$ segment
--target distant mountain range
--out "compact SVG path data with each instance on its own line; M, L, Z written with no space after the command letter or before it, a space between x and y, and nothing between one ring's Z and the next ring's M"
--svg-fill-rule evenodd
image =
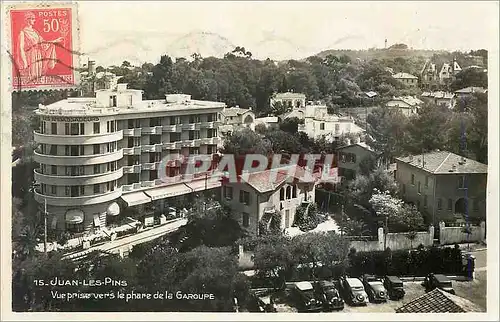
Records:
M128 32L122 35L112 32L107 35L107 43L98 48L94 48L85 54L99 65L119 65L125 60L137 66L145 62L157 63L161 55L168 55L174 58L190 58L192 54L197 53L204 57L212 57L222 58L226 53L230 52L237 46L242 46L252 53L253 57L259 59L269 58L276 61L295 59L300 60L313 55L324 57L330 54L335 55L347 55L352 59L370 60L375 58L419 56L430 57L434 54L447 52L440 50L387 49L348 50L344 49L329 49L321 51L313 48L308 48L295 43L286 38L266 34L261 41L253 45L240 44L228 39L220 34L202 31L195 31L182 35L172 33L138 32ZM331 46L345 45L345 40L341 39Z

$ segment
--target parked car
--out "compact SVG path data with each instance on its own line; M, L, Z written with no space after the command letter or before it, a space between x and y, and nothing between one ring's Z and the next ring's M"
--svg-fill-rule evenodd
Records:
M316 293L316 297L322 299L323 307L324 309L329 311L334 310L340 310L344 309L344 302L337 289L334 283L324 280L318 282L314 284L314 286Z
M372 275L364 274L362 281L370 302L387 302L387 291L384 286L382 280Z
M347 277L343 276L340 280L341 287L346 301L347 301L352 305L366 305L368 302L368 296L360 279Z
M295 304L298 311L303 312L320 311L322 308L322 301L316 297L316 295L313 286L310 282L305 281L303 282L296 282L293 286L291 291L291 295L292 299Z
M400 279L396 276L385 276L384 281L384 285L387 291L388 297L392 300L398 300L403 298L405 294L405 291L403 287L403 283L401 279Z
M269 312L277 312L276 306L274 302L274 298L271 290L256 290L251 292L250 297L248 304L248 310L251 312L256 312L260 313Z
M428 291L438 288L442 290L451 294L455 294L455 292L452 286L452 283L450 279L446 276L442 274L435 274L431 273L426 276L426 277L423 283L422 282L423 285L426 289Z

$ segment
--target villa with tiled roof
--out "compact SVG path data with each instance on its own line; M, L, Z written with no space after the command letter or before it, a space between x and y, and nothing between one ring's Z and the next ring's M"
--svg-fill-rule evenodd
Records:
M431 220L435 222L451 219L455 214L461 214L473 221L486 220L486 194L488 166L479 162L445 151L435 151L422 154L396 158L397 169L395 177L400 187L400 191L404 200L412 203Z
M464 298L446 292L437 288L424 294L396 309L396 313L457 313L480 312L484 312L486 311L476 304Z

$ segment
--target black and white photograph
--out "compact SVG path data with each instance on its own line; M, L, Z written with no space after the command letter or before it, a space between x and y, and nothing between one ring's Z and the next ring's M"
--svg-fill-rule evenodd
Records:
M41 319L44 312L56 319L132 319L155 313L161 320L184 319L194 313L197 319L240 320L308 319L313 320L439 319L435 313L448 313L451 319L498 320L498 16L499 2L381 1L264 1L216 2L134 1L12 2L2 2L1 150L2 320Z

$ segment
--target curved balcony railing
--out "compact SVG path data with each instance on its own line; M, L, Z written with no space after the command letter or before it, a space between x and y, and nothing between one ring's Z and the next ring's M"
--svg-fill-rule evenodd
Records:
M44 144L61 145L88 145L95 144L108 143L123 140L123 131L121 130L115 132L109 133L86 135L60 135L42 134L38 132L34 131L34 141L38 143Z
M140 128L135 128L131 129L123 129L123 136L128 137L140 137L142 133L142 129Z
M120 149L114 152L107 153L103 154L85 155L79 156L68 156L50 155L42 154L38 152L34 151L34 161L35 161L41 164L54 165L66 166L79 165L88 165L101 164L109 162L117 161L123 158L123 150Z
M123 169L123 173L127 174L130 173L140 173L141 171L142 166L139 164L140 165L136 165L124 166Z
M123 148L123 155L140 155L142 152L142 150L140 146L136 146L136 147L127 148Z
M142 152L161 152L163 147L163 144L159 143L161 144L155 144L143 145L142 148Z
M34 197L37 202L42 204L46 201L48 205L65 207L66 206L81 206L97 204L103 203L115 200L121 196L122 192L121 188L118 188L113 191L110 191L105 193L75 197L61 196L54 196L44 195L37 191L34 192Z
M72 176L62 176L42 174L37 170L34 171L34 178L36 182L42 183L50 185L63 186L73 186L90 185L109 182L120 179L123 175L123 169L121 168L114 171L110 171L105 173L88 175Z

